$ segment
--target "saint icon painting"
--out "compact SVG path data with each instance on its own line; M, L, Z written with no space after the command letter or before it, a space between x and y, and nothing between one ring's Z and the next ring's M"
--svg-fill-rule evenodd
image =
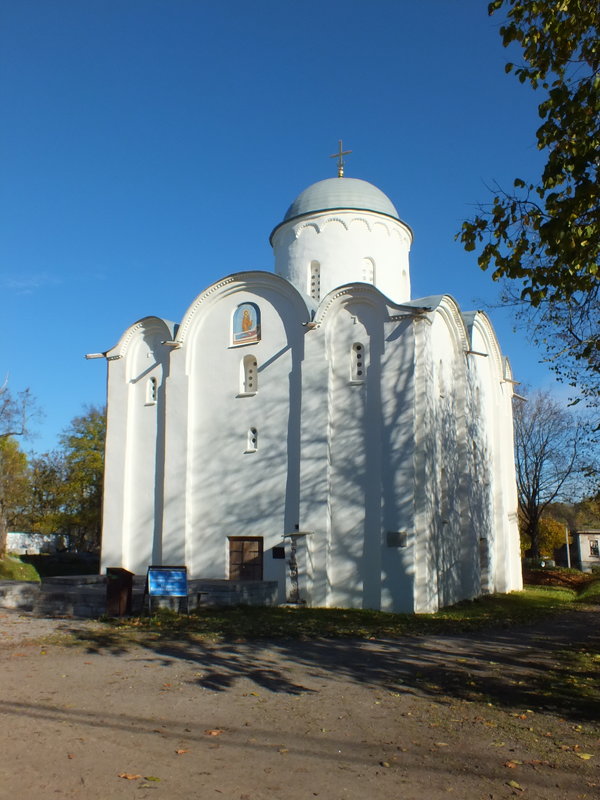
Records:
M245 303L238 306L233 316L232 333L232 345L252 343L260 341L260 312L257 306L252 303Z

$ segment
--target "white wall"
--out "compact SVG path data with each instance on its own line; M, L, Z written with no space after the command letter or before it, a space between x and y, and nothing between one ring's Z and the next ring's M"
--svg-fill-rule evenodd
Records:
M142 320L127 330L117 346L108 352L108 405L101 570L111 566L121 566L134 572L144 572L148 564L162 562L161 545L162 500L164 458L164 379L168 370L169 352L162 342L172 338L172 326L157 318L150 317ZM149 396L149 382L156 381L156 401Z
M372 212L338 211L308 215L301 219L283 224L275 233L273 239L276 272L288 280L302 293L310 296L310 265L314 260L320 264L320 300L337 287L354 282L370 282L395 303L402 303L410 300L409 254L412 238L410 230L404 223ZM373 279L368 278L372 271Z
M194 303L183 321L182 346L174 355L168 388L175 398L188 397L183 404L188 421L173 404L169 409L170 427L177 438L167 443L169 474L165 520L165 536L180 542L184 530L185 562L192 575L213 578L228 578L228 536L259 536L264 538L264 580L280 580L282 601L285 597L285 561L272 558L272 547L284 544L284 534L292 532L299 521L299 465L301 369L308 311L294 288L274 275L257 273L249 277L235 275L215 291L207 290L201 303ZM243 302L254 302L261 310L262 341L241 346L230 345L231 318L236 308ZM240 365L247 354L255 355L258 365L258 391L247 396L240 392ZM249 428L258 430L258 449L249 453L247 442ZM185 444L175 430L183 424L187 431Z

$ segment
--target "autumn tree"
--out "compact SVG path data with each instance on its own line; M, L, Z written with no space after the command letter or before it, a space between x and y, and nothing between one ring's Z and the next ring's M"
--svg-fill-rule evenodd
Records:
M586 497L576 502L572 503L559 502L550 504L547 509L550 516L558 520L564 525L568 526L569 530L576 531L588 528L600 529L600 492L594 496Z
M28 529L32 532L44 534L49 534L61 532L65 529L67 522L65 515L65 501L69 492L64 454L60 451L52 451L30 457L29 470L29 486L26 515Z
M522 63L507 62L506 71L541 93L538 110L542 123L537 132L537 146L547 159L540 178L532 183L517 176L511 189L497 186L489 203L481 205L475 218L464 222L459 237L468 251L478 250L478 264L483 270L493 267L492 279L505 282L504 299L517 304L518 314L530 324L537 343L544 345L558 376L577 387L592 405L600 403L600 307L598 261L600 246L600 216L598 178L600 139L600 81L599 8L596 0L494 0L488 4L488 14L505 13L500 32L504 47L517 46L522 50Z
M65 490L63 501L63 532L68 534L78 549L97 550L100 544L104 461L104 448L106 429L106 416L105 409L92 406L87 409L86 413L73 419L70 425L60 437L64 460Z
M28 427L37 412L34 401L28 389L16 394L11 393L6 380L0 388L0 550L0 558L5 554L7 532L22 499L21 495L23 475L26 470L26 458L19 448L16 437L25 436L29 433Z
M11 436L0 437L0 557L4 555L6 548L6 536L8 529L20 525L26 509L29 489L29 479L28 466L26 454L22 452L16 439Z
M589 431L570 409L565 408L547 392L537 392L530 395L526 402L515 400L514 412L515 430L515 455L520 516L522 521L522 534L528 538L531 544L532 557L537 558L540 554L540 523L543 513L551 502L585 495L585 490L597 477L593 443L590 438Z

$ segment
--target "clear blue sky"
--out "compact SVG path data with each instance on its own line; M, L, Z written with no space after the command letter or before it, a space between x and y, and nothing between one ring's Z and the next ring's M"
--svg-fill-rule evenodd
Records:
M453 238L494 179L510 188L513 177L536 177L542 160L535 147L538 97L503 70L507 57L497 33L501 20L487 17L485 0L219 0L2 0L0 7L0 141L2 169L0 204L0 377L8 374L12 391L30 387L46 415L29 447L40 452L57 446L57 435L85 405L104 403L106 362L84 360L84 353L108 350L132 322L151 313L177 322L197 294L220 277L242 269L272 269L268 236L297 194L312 182L335 175L334 153L339 138L354 152L347 158L346 175L371 181L387 193L415 234L411 263L414 298L434 293L451 293L465 310L496 300L498 288ZM538 386L550 386L553 379L522 331L513 332L510 316L502 310L491 315L517 379Z

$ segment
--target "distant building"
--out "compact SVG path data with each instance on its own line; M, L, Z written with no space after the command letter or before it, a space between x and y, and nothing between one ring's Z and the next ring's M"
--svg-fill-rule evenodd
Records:
M19 555L33 555L45 553L53 553L64 550L68 548L68 536L61 534L47 534L15 532L8 532L7 537L7 552L13 553Z
M462 312L449 294L411 300L409 258L413 234L385 193L366 181L340 177L318 182L300 193L271 235L276 273L248 271L230 275L208 287L194 300L179 324L148 316L131 326L108 353L108 414L102 564L144 573L148 565L186 564L191 577L278 581L280 599L313 605L425 612L488 592L522 588L513 451L512 376L487 315L479 311ZM235 204L223 211L230 216L232 237L240 208Z
M579 531L573 534L577 550L578 564L579 568L585 572L591 572L593 567L598 567L600 570L600 529L591 529Z

